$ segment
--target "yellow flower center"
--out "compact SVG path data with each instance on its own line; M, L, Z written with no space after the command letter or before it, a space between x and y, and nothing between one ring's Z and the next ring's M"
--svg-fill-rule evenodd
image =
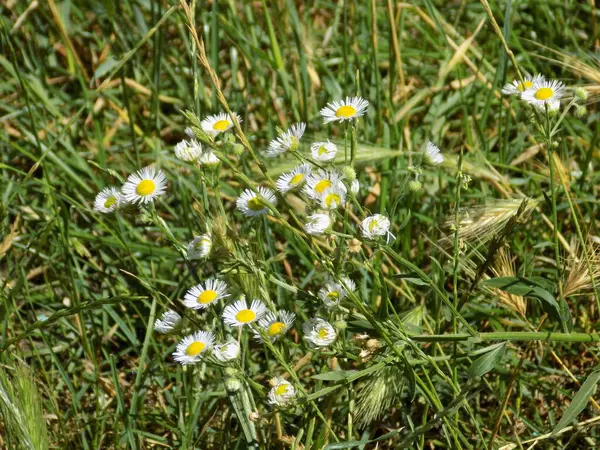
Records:
M377 227L379 225L377 220L375 219L370 222L368 227L369 229L369 231L373 231L373 229Z
M155 190L155 186L156 188L155 182L152 180L146 179L148 180L143 180L137 185L136 190L137 194L141 196L146 196L151 195Z
M244 309L237 313L235 317L237 321L243 323L247 323L251 322L255 320L256 316L255 312L249 309Z
M324 192L325 190L326 189L332 186L332 184L330 180L325 179L320 181L316 184L314 188L316 192L320 194Z
M349 105L344 105L337 109L336 113L336 117L341 118L349 118L355 115L357 111L356 110L353 106Z
M303 173L299 173L297 174L291 178L290 183L290 184L295 185L299 184L304 179L304 175Z
M186 354L191 357L196 356L202 352L206 346L203 342L200 342L196 341L189 345L186 350Z
M329 152L325 145L323 145L319 148L318 153L319 155L323 155Z
M328 336L328 331L326 328L322 328L318 330L317 334L320 339L326 339Z
M330 292L325 296L329 299L337 300L340 297L339 292L335 291L331 291L333 292Z
M205 290L198 296L197 301L200 304L208 304L214 301L217 297L217 293L213 290Z
M254 197L248 201L248 208L254 211L260 211L264 209L264 205L261 200L257 197Z
M278 396L281 396L287 393L287 390L288 386L289 385L281 383L275 390L275 394Z
M104 205L105 208L109 208L116 204L117 200L115 196L111 196L105 200Z
M216 122L215 122L213 126L213 129L216 131L223 131L227 129L229 127L230 123L228 120L220 120Z
M331 207L332 205L333 204L338 205L341 203L341 199L339 195L335 194L328 194L325 198L325 203L327 207Z
M285 327L285 324L282 322L273 322L268 328L267 333L270 336L280 335Z
M522 83L519 83L516 89L522 92L527 89L531 88L533 84L531 81L526 81Z
M543 100L541 101L547 100L553 96L554 94L553 90L550 88L545 87L537 90L535 94L535 98L538 100Z

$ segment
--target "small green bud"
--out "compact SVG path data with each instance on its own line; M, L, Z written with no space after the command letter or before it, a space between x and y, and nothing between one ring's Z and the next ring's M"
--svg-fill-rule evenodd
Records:
M551 143L551 147L554 149L558 148L559 147L559 143L556 141L552 141Z
M238 143L233 145L233 153L238 156L239 156L243 153L245 149L243 145Z
M224 133L223 136L222 141L225 143L229 144L233 144L235 141L235 135L232 133Z
M557 108L548 108L547 113L549 117L554 117L558 114L559 110L558 106Z
M580 105L576 107L575 114L577 118L582 118L586 116L587 114L587 109L585 106L581 105Z
M228 377L234 377L236 374L237 376L238 371L236 368L230 367L226 367L224 370L224 374Z
M416 193L422 190L422 183L417 180L412 180L408 182L408 187L411 192Z
M344 331L347 327L347 322L344 320L339 320L334 323L334 327L338 330L340 331Z
M239 391L242 387L242 385L240 381L236 378L228 378L225 380L225 384L227 391L233 393Z
M356 178L356 171L350 166L345 166L343 169L343 173L344 177L348 180L349 183L352 183Z
M587 90L582 87L576 87L574 90L574 94L576 98L582 101L586 101L588 97L588 93Z

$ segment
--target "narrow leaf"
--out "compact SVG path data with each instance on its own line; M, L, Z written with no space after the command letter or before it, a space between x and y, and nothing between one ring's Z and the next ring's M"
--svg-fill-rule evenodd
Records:
M576 419L586 406L589 400L596 390L597 384L600 379L600 369L597 369L589 375L581 387L564 413L556 427L551 434L555 435L560 432L563 428Z

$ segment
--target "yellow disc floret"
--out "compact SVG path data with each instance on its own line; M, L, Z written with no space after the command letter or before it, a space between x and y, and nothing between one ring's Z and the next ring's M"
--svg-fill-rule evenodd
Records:
M256 316L255 312L249 309L244 309L237 313L235 317L237 321L243 323L247 323L251 322L255 320Z
M156 186L154 181L149 179L147 179L140 182L139 182L136 188L136 193L141 196L147 196L152 194L155 190Z
M186 350L186 354L191 357L196 356L201 353L204 349L206 345L202 342L196 341L189 345Z
M336 117L341 118L348 118L352 117L356 114L356 110L353 106L349 105L344 105L337 109L336 113Z

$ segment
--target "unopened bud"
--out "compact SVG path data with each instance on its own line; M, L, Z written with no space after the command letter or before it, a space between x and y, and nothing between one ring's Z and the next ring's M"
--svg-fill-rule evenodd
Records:
M585 117L587 114L587 109L585 106L581 105L579 106L577 106L575 112L576 117L581 118Z
M245 149L243 145L238 143L233 145L233 153L238 156L239 156L243 153Z
M582 101L586 101L588 97L588 93L587 90L582 87L576 87L574 90L574 94L576 98Z
M343 169L343 174L346 179L351 183L356 179L356 172L353 167L349 166L345 166Z
M417 180L412 180L408 182L408 187L411 192L416 193L422 190L422 184Z
M232 393L236 392L240 390L242 386L241 382L236 378L228 378L225 380L225 384L227 391Z
M351 253L357 253L360 251L361 247L361 241L355 238L352 238L348 243L348 251Z
M344 331L347 327L347 322L344 320L339 320L334 323L334 327L338 330L340 331Z

